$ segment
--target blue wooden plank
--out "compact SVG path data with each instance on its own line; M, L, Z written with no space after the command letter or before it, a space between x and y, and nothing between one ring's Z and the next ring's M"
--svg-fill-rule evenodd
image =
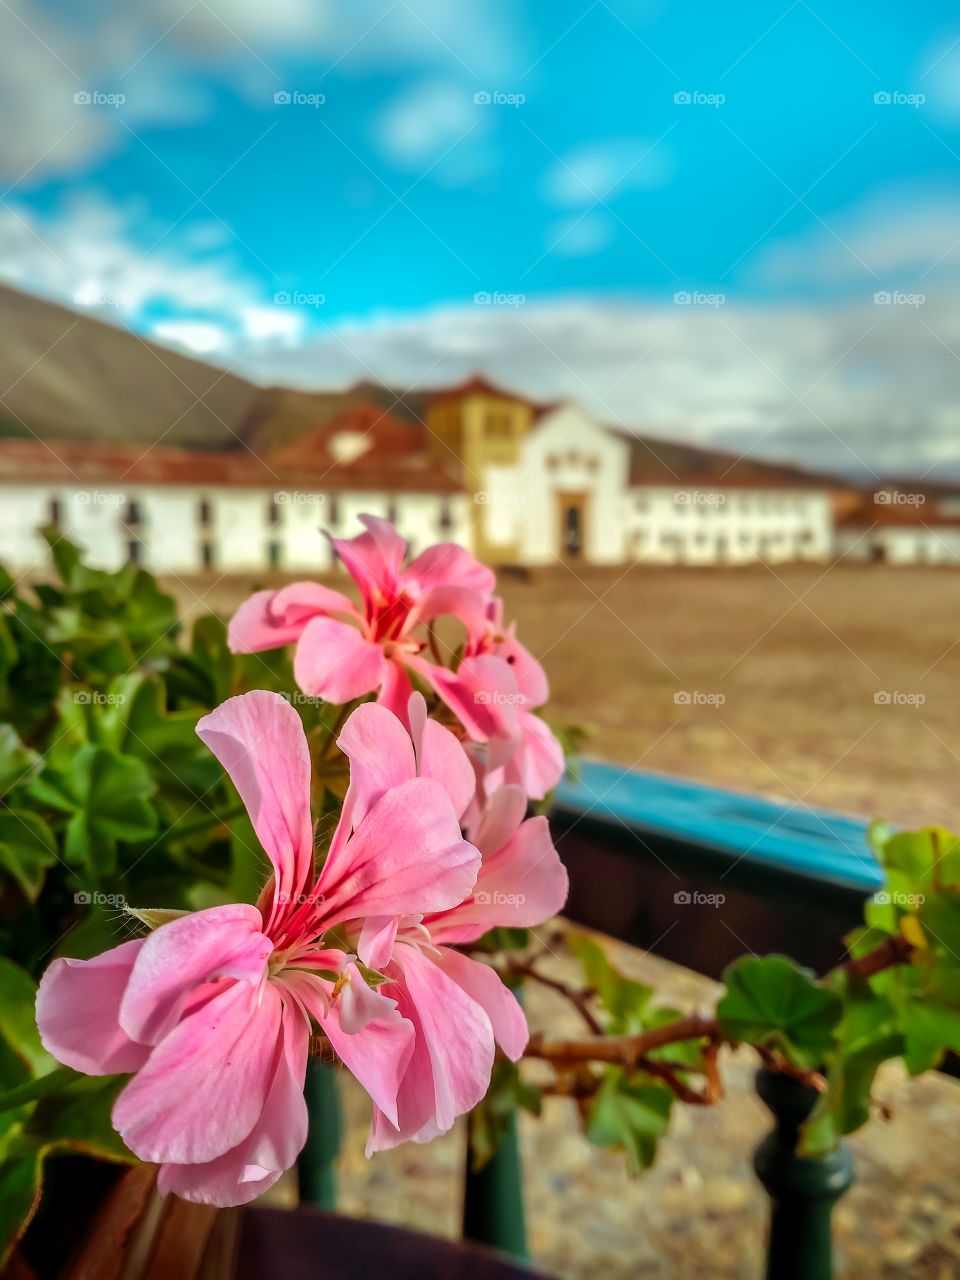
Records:
M790 805L649 771L624 771L620 766L584 760L577 779L565 778L555 792L554 807L567 813L622 826L639 833L676 838L725 860L742 859L750 865L774 868L817 881L824 881L870 894L883 884L883 874L866 840L867 822L817 809L800 802Z

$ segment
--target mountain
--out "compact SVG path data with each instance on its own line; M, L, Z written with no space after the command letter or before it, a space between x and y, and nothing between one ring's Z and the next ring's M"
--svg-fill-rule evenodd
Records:
M368 381L340 391L307 391L257 385L90 316L0 285L0 437L6 437L141 447L159 445L206 451L241 451L247 459L286 449L335 418L346 417L372 405L383 411L389 423L421 423L430 393L405 393ZM743 483L837 483L833 477L814 476L787 464L769 463L705 447L614 429L631 443L631 471L634 482L669 483L681 476L687 481Z
M232 448L260 391L244 379L144 340L131 332L30 295L0 285L0 436L38 437L49 440L90 440L148 445L162 439L165 444L218 449Z

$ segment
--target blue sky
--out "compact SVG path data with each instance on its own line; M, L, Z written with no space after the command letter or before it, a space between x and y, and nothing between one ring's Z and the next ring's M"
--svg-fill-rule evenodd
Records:
M18 1L3 12L3 117L18 122L0 145L0 273L10 281L261 377L318 385L362 374L429 381L479 362L539 393L599 397L607 415L736 441L736 431L758 432L775 412L797 429L805 388L816 376L833 398L814 412L813 434L866 413L865 387L890 416L886 350L902 352L906 377L925 387L924 418L942 423L957 388L943 377L944 356L960 346L949 320L960 262L960 18L947 4L755 3L723 6L608 0L550 3L545 0L353 0L352 4L241 0L92 5L79 18L68 5ZM864 333L839 385L835 362L855 337L862 315ZM682 384L707 375L711 399L694 406ZM924 299L878 311L875 294ZM822 326L807 368L790 363ZM657 350L637 376L627 368L653 342ZM895 424L903 435L913 398L906 396ZM632 335L622 352L610 335Z

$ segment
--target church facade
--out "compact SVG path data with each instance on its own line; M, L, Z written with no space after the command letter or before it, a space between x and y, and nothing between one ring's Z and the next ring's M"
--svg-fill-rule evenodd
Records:
M425 396L421 413L403 416L378 403L357 403L278 447L254 449L242 442L227 452L199 452L156 445L148 449L21 440L0 441L0 560L21 573L43 565L46 552L36 529L53 521L105 568L133 560L160 574L255 572L318 573L333 567L323 529L346 537L358 531L357 516L366 511L393 519L415 552L438 540L456 540L494 565L625 565L635 562L700 565L829 560L835 553L839 485L790 467L716 455L666 442L641 439L602 424L574 404L537 405L478 379Z

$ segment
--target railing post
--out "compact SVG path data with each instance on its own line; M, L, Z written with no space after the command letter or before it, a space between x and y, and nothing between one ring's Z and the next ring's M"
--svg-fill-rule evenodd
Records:
M301 1202L312 1204L330 1212L336 1208L336 1184L335 1161L340 1151L343 1123L335 1067L312 1057L308 1061L305 1085L305 1095L309 1116L309 1127L307 1141L298 1159L298 1177Z
M798 1131L811 1112L818 1096L815 1090L803 1082L763 1068L757 1074L757 1092L775 1117L776 1127L757 1148L754 1160L755 1172L773 1200L768 1249L767 1280L833 1280L831 1217L833 1206L855 1180L851 1153L842 1145L822 1156L810 1157L797 1155Z
M462 1233L464 1238L491 1246L524 1260L528 1260L522 1179L522 1169L515 1111L509 1115L506 1131L492 1157L479 1169L473 1169L471 1147L468 1134L465 1177Z

